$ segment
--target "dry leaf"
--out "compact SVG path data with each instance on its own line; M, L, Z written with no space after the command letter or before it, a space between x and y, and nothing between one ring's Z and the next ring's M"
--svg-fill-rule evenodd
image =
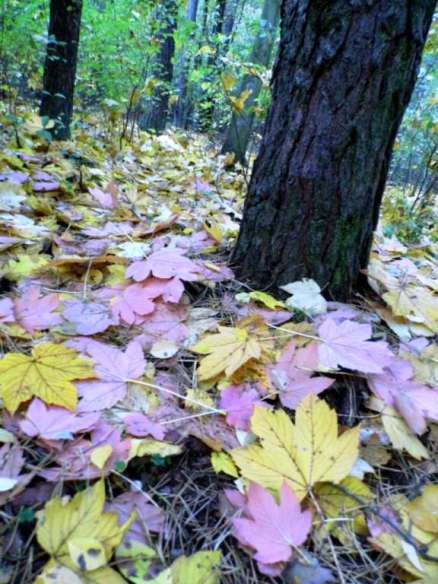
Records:
M31 356L17 353L8 353L0 362L0 394L9 412L14 413L22 402L26 402L34 396L38 397L47 404L59 405L71 410L75 409L77 402L77 391L71 380L85 379L94 376L91 362L79 357L76 351L61 345L47 343L36 346L32 351Z
M314 485L320 482L329 482L338 483L348 475L358 456L359 428L348 430L339 437L336 413L323 401L311 395L301 402L297 409L294 425L284 410L271 411L264 408L256 408L251 421L251 429L260 440L260 444L253 444L247 447L231 451L232 458L245 478L256 482L267 488L278 490L285 480L301 501Z

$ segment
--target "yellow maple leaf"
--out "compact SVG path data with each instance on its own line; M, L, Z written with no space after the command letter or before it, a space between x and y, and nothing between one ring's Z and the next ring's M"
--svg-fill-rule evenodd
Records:
M219 333L208 335L191 349L193 352L207 356L202 359L198 369L198 377L200 381L210 379L224 373L230 378L235 372L252 359L258 359L261 357L262 349L259 343L255 338L251 338L249 334L245 329L219 326Z
M218 568L221 561L221 551L200 551L188 557L184 556L179 557L171 566L162 572L156 578L147 581L150 584L219 584L220 578L220 574Z
M390 307L395 315L404 317L415 323L418 323L426 326L434 333L438 333L438 301L432 292L423 287L409 285L407 286L401 286L395 289L391 289L383 295L383 298Z
M388 406L386 406L381 408L381 417L383 426L393 446L397 450L405 450L414 458L418 460L430 458L429 457L428 451L422 443L409 427L401 416L394 410Z
M14 413L20 404L36 396L46 403L62 406L71 410L75 409L77 402L77 391L71 380L85 379L94 376L91 362L78 356L77 352L64 346L51 343L46 343L36 346L33 350L31 356L18 353L8 353L0 362L0 396L9 412Z
M238 478L238 472L236 467L233 461L229 455L225 452L213 452L211 455L211 463L214 470L217 474L223 472L233 477Z
M251 96L252 92L251 90L244 90L238 97L230 96L229 99L233 108L235 112L239 114L243 112L248 99Z
M113 551L121 542L130 525L135 518L135 514L131 515L125 523L120 527L117 514L103 512L105 500L105 489L103 481L99 481L94 486L76 494L69 502L57 497L50 500L38 515L37 536L38 543L51 557L53 561L74 571L87 572L96 570L103 567L111 557Z
M35 579L35 584L126 584L126 580L117 572L111 568L107 566L88 572L74 571L52 560L46 564L42 573Z
M409 542L394 531L384 531L377 536L369 539L372 544L394 558L399 566L408 573L419 578L414 584L435 584L438 580L438 563L427 558L438 558L438 541L435 533L425 531L413 524L408 511L409 503L405 496L397 495L389 498L389 503L400 519L403 532L410 535Z
M406 509L413 523L418 527L427 532L438 533L438 485L432 485L432 484L425 487L422 495L409 502Z
M322 484L317 487L315 491L322 510L328 519L336 519L328 524L329 528L339 540L347 544L351 539L351 530L360 535L366 535L368 532L365 516L363 512L367 505L372 502L374 496L368 486L356 477L347 477L341 481L340 486L336 486L329 483ZM340 523L335 520L340 517L342 517L344 521Z
M319 400L316 396L310 395L302 401L296 410L295 425L284 410L271 411L265 408L256 408L251 420L251 429L260 440L261 444L252 444L247 447L231 450L231 456L245 478L254 481L267 488L278 490L285 480L301 501L315 484L322 482L338 483L348 475L358 455L359 435L359 427L347 431L338 437L338 429L336 413L323 400Z
M16 257L18 259L10 260L6 265L4 274L6 278L14 282L20 280L21 278L36 274L37 272L48 264L47 256L39 255L21 255Z

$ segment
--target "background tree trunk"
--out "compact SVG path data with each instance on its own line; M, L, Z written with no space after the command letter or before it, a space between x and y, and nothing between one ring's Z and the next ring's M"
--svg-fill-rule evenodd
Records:
M175 123L182 127L186 127L188 109L187 99L189 67L187 61L187 53L183 48L179 62L179 75L177 80L178 96L178 102L175 111ZM195 24L197 19L198 6L199 2L198 0L189 0L187 8L186 19ZM193 32L190 37L191 42L194 42L194 36Z
M169 111L169 102L170 86L173 75L173 60L175 49L174 33L177 25L178 8L178 4L177 0L163 0L157 14L160 20L159 30L157 36L159 47L154 66L154 76L157 80L157 84L153 92L150 102L150 107L147 109L146 114L139 119L139 125L141 129L153 130L159 133L165 129Z
M254 105L260 93L262 86L262 80L254 75L246 75L238 85L236 95L240 95L245 91L251 92L246 102L245 111L241 113L233 112L222 149L224 153L233 152L240 163L245 164L246 160L246 154L252 131L254 119ZM253 46L249 60L253 64L268 67L270 63L280 17L280 10L281 0L265 0L261 18L261 25Z
M54 127L50 130L54 139L61 140L70 138L70 126L73 109L73 102L82 9L82 0L51 0L47 50L44 69L43 92L39 115L46 116L55 121Z
M233 256L239 278L245 278L258 288L278 286L306 277L315 279L331 297L341 300L347 299L367 264L374 230L377 224L394 140L413 89L436 0L283 0L281 38L278 58L273 75L273 97L259 154L252 175L239 237Z
M223 35L224 32L225 16L227 4L227 0L217 0L214 16L214 20L212 28L210 32L211 47L214 51L207 57L207 65L208 73L202 83L211 84L214 82L215 75L219 58L221 54L221 44L226 41L224 40L219 43L218 39L218 35ZM215 100L212 98L211 91L206 90L201 96L200 103L200 126L203 131L207 132L212 128L215 105Z

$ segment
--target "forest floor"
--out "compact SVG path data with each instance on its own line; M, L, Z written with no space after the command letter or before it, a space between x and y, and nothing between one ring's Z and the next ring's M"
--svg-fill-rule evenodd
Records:
M435 341L438 328L436 245L429 240L410 246L377 233L368 274L374 297L356 297L353 304L326 303L314 281L299 282L271 294L252 290L235 278L227 260L238 230L246 186L244 177L201 136L170 132L156 138L145 134L120 149L118 141L91 120L73 142L48 144L34 115L26 112L18 129L1 120L0 188L1 264L0 334L3 357L0 365L0 582L193 584L279 582L308 584L438 582L438 353Z

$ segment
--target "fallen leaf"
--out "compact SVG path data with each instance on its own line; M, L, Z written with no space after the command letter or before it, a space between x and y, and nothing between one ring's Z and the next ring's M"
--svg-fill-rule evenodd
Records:
M66 320L73 324L76 333L82 335L91 335L103 332L113 325L117 322L111 314L108 307L104 304L92 302L87 302L78 300L64 301L64 310L63 315Z
M40 437L47 440L68 440L72 439L74 434L83 431L87 430L94 426L99 419L100 414L91 414L79 415L69 412L62 408L56 407L46 407L44 403L34 398L27 411L25 418L19 422L20 429L28 436L33 437Z
M382 341L373 342L369 340L372 335L372 330L370 325L347 320L340 323L328 316L319 328L318 332L322 342L319 346L319 352L320 364L329 369L336 369L340 366L352 370L356 370L368 373L380 373L393 357L386 343Z
M225 373L227 377L231 377L235 372L252 359L260 359L262 350L260 345L256 339L252 339L249 333L245 329L219 326L219 333L208 335L193 347L191 350L196 353L207 356L202 359L198 368L198 376L200 381L210 379L217 376L222 373Z
M92 487L78 493L68 502L60 498L52 498L38 515L37 534L38 543L56 562L76 572L83 572L92 571L104 565L110 559L114 549L120 544L135 515L130 516L126 522L120 526L116 514L103 512L105 500L105 489L103 481L99 481Z
M406 508L408 515L416 526L425 531L434 533L438 533L438 485L434 485L430 484L425 486L422 495L409 502Z
M314 343L298 349L292 340L284 350L277 364L268 366L269 375L273 385L278 390L280 400L282 405L291 409L295 409L304 398L311 394L317 395L331 386L335 381L324 376L316 377L312 377L318 366L318 346Z
M78 408L80 412L98 411L112 406L125 397L127 390L127 381L139 379L145 373L146 363L143 351L139 343L132 341L123 352L117 347L94 341L87 348L86 353L93 361L96 380L85 381L77 385L81 398Z
M245 387L231 386L222 390L219 403L219 407L226 411L226 420L228 424L242 430L249 430L249 424L255 405L263 406L263 402L261 402L259 394L256 389L250 388L245 390Z
M126 278L132 278L138 282L146 280L151 274L157 278L170 279L175 277L185 281L195 281L199 279L200 269L193 261L184 256L184 250L176 249L165 249L152 253L145 261L135 262L127 269Z
M358 456L359 428L348 430L338 437L338 431L336 413L323 401L311 394L301 402L296 411L295 425L284 410L271 411L264 408L256 408L251 421L251 429L260 440L261 444L252 444L245 448L231 450L231 456L245 478L254 481L267 488L278 490L284 480L301 501L314 485L320 482L329 482L338 483L347 476Z
M298 546L306 540L311 528L312 518L310 511L301 511L299 501L286 482L281 485L279 492L280 501L277 505L272 495L260 485L252 482L249 486L244 518L239 518L232 520L235 529L234 534L243 545L252 547L256 551L255 560L268 564L289 560Z
M309 316L314 316L327 312L327 302L321 294L321 289L317 283L311 279L304 279L279 287L292 296L286 300L286 306L297 309Z
M17 322L28 332L32 334L37 330L45 330L62 323L62 318L60 315L52 312L59 306L59 296L56 294L49 294L41 296L41 290L39 286L32 286L19 298L15 299L15 311Z
M75 351L64 346L50 343L38 345L32 350L31 356L17 353L8 353L0 362L0 394L9 412L14 413L20 404L27 401L34 396L38 397L47 404L59 405L71 410L75 409L77 402L77 390L72 381L93 377L94 373L90 361L80 358Z

